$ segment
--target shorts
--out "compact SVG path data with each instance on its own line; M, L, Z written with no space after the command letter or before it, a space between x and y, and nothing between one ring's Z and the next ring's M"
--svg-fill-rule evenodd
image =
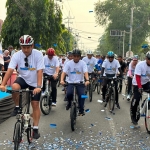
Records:
M13 82L19 84L22 90L23 89L29 88L29 90L33 90L36 88L34 87L33 87L27 84L23 78L19 77ZM35 95L34 96L32 92L31 91L32 100L30 101L40 101L41 93L41 92Z

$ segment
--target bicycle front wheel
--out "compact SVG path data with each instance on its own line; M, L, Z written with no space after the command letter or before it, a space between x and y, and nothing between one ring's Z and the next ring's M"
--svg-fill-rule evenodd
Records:
M26 131L27 133L27 140L29 144L32 142L32 129L30 121L29 122L28 127Z
M97 94L100 94L101 84L99 81L97 84Z
M76 130L75 129L76 120L76 116L77 110L75 109L77 109L75 104L72 104L70 112L71 126L72 131Z
M145 101L147 102L147 106L145 110L145 127L147 131L148 134L150 134L150 102L149 101Z
M45 96L42 96L40 102L40 106L41 110L44 115L48 115L50 113L51 109L51 97L47 98L49 97L47 95L43 95Z
M116 96L115 93L115 89L116 88L112 87L111 92L109 94L109 99L108 104L109 102L109 108L111 112L114 111L115 101Z
M14 145L14 150L18 150L19 148L20 143L22 139L22 127L21 122L17 122L15 125L14 133L13 137Z

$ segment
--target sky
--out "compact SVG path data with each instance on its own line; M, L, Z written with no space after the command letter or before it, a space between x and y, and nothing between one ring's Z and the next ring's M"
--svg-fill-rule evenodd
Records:
M70 22L69 27L73 30L71 30L73 35L77 35L78 43L78 45L80 49L84 49L85 51L89 50L93 50L96 49L99 43L98 40L102 35L104 32L104 27L98 26L95 21L94 4L95 3L100 0L63 0L62 1L62 2L55 0L55 2L57 2L61 8L63 13L63 22L68 28L68 22L67 24L68 19L66 19L69 15L70 17L68 18L73 18L75 19L70 19L71 24ZM6 16L6 10L5 5L7 0L0 0L0 19L4 20ZM89 11L93 11L94 12L89 12ZM101 0L101 1L105 1L103 0ZM70 16L69 14L70 12Z

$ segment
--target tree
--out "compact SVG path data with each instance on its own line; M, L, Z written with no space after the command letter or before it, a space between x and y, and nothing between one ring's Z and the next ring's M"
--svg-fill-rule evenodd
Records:
M125 51L128 51L129 35L130 25L129 27L130 21L131 11L131 7L134 7L133 32L132 47L132 51L135 53L140 53L141 46L142 44L149 35L150 27L149 29L148 23L148 19L150 15L150 4L149 0L136 0L133 6L133 0L123 0L119 1L117 0L109 1L111 0L107 0L103 2L100 2L100 1L95 4L96 20L99 25L106 26L106 32L108 36L111 30L115 29L123 31L125 30L127 33L125 37ZM119 37L113 37L107 36L107 40L106 41L108 45L110 45L111 50L118 54L122 54L121 49L122 51L122 37L118 38ZM119 50L119 40L120 42L120 53Z

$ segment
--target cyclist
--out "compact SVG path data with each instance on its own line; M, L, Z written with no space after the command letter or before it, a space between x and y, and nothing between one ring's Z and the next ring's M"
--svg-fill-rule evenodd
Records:
M31 90L33 90L31 103L33 110L33 138L37 139L41 136L40 135L38 131L38 125L40 117L40 113L39 102L41 94L42 80L43 71L44 67L44 62L42 52L39 51L35 49L33 49L34 43L34 42L33 38L29 35L24 35L19 39L19 43L22 49L13 55L9 64L8 69L5 75L2 83L0 87L0 90L5 91L5 84L6 86L8 80L16 67L17 65L18 67L19 76L16 80L12 86L13 91L14 90L17 90L29 88ZM11 115L14 116L16 116L18 112L19 108L19 94L17 93L13 93L12 96L16 106L14 110Z
M149 50L146 54L146 60L142 61L139 62L136 66L133 79L132 84L134 85L133 89L134 93L133 99L131 103L132 115L131 114L132 119L132 123L136 125L137 125L138 122L136 118L136 115L140 115L138 114L137 113L137 108L139 104L140 98L143 90L149 90L150 88L150 81L149 83L150 77L150 52Z
M106 76L105 73L108 74L115 74L115 78L116 76L116 75L119 69L119 71L122 76L122 73L119 62L117 61L119 60L114 59L114 52L110 51L107 53L107 59L104 63L103 61L102 67L101 76L104 75L102 76ZM107 84L109 81L108 79L104 79L103 82L102 94L103 98L103 102L105 102L105 98L106 92L107 91L106 88ZM118 95L117 82L115 82L115 86L116 100L116 105L120 110L120 106L118 100Z
M84 61L81 60L81 51L76 49L72 51L73 56L73 60L69 61L64 67L63 74L62 72L61 79L61 84L63 85L65 84L64 79L66 74L68 74L68 77L67 82L70 83L79 83L84 82L84 76L86 80L85 85L87 86L89 83L89 79L88 74L87 67ZM84 115L84 103L85 99L80 97L82 96L80 95L84 95L85 91L85 86L81 84L82 85L77 85L77 90L79 106L79 115ZM71 105L71 101L73 98L73 87L72 85L68 85L67 88L67 97L68 103L66 107L66 110L70 110L69 109Z
M44 56L44 63L45 67L44 72L44 76L51 76L52 74L53 78L50 79L52 91L52 106L56 106L57 90L56 86L57 84L57 79L59 71L59 61L55 55L55 50L53 48L49 48L46 53L48 55ZM45 91L45 79L43 82L43 91Z
M127 100L130 100L130 94L132 87L132 81L134 74L135 68L138 62L138 57L137 56L133 56L131 63L129 65L128 74L127 72L128 82L128 88L127 93L128 91L127 95L128 93L127 97Z
M126 69L127 65L126 64L123 60L122 56L120 56L122 55L118 56L117 60L119 61L121 68L123 74L127 74L126 73ZM119 93L123 92L122 91L122 79L120 79L119 82L120 82L120 86L119 89L120 89ZM123 78L123 75L121 76L119 73L119 77L122 78Z

